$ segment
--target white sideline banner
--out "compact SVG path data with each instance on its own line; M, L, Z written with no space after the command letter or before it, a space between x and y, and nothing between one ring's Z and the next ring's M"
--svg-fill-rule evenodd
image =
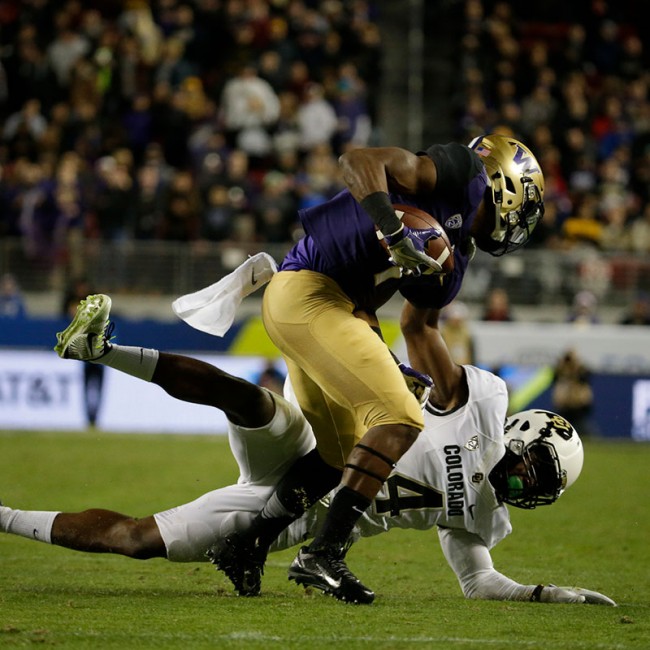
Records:
M592 372L616 374L650 374L650 326L582 325L550 323L516 323L471 322L470 326L474 341L477 364L483 367L496 368L508 365L535 366L553 366L568 349L574 349L578 355L589 367ZM401 340L394 350L397 355L405 358L405 345Z
M76 361L62 361L54 352L36 351L13 351L1 350L0 355L0 428L26 430L38 429L57 430L83 430L87 429L83 363ZM196 434L224 434L227 430L227 422L223 412L215 408L183 402L170 396L158 386L135 378L110 368L104 368L103 386L100 397L97 428L105 431ZM217 366L229 373L255 382L267 363L264 358L217 355L191 355ZM279 364L280 371L285 372L284 366Z
M83 378L82 362L64 362L53 352L31 352L3 350L0 353L0 427L4 429L61 429L72 430L85 428L84 399L82 388Z
M539 366L554 365L562 354L569 349L574 349L593 372L631 374L648 374L650 370L650 326L589 325L512 323L505 326L498 323L474 323L472 330L475 334L476 353L480 363L488 367L497 367L510 364Z

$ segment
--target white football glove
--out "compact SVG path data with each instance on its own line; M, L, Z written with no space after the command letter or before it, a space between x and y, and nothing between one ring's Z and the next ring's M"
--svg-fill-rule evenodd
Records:
M385 237L392 263L401 268L406 275L418 276L422 274L442 273L442 266L425 252L426 243L429 239L440 237L441 233L436 229L410 229L403 225L397 232Z
M539 602L552 603L579 603L618 606L613 600L606 596L597 592L582 588L576 587L560 587L550 584L543 588L539 596Z

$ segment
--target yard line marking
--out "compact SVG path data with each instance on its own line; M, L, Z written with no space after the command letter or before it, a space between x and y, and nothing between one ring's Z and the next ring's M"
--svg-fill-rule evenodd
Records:
M327 641L346 642L362 642L382 643L389 642L401 644L409 644L450 643L463 644L474 643L503 645L506 640L471 637L420 636L416 637L384 636L380 637L364 636L334 636L330 637L316 636L298 636L292 635L290 638L292 642L311 643ZM280 642L287 639L274 635L269 635L262 632L242 630L214 637L215 639L230 640L247 640ZM589 650L626 650L629 646L622 644L596 643L590 642L578 643L572 642L572 649L585 648ZM523 640L517 639L517 646L544 646L545 648L556 647L566 649L566 642L562 641L552 642L547 639L531 640Z

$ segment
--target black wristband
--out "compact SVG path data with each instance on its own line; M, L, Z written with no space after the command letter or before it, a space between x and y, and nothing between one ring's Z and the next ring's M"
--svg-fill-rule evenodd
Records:
M530 600L532 602L539 602L541 594L544 588L544 584L538 584L534 589L531 595Z
M391 235L398 231L402 225L393 208L389 196L386 192L378 191L367 196L359 203L384 235Z

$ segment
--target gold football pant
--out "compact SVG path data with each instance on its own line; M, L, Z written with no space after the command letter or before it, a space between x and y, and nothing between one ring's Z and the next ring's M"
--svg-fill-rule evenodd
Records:
M353 315L354 305L333 280L322 274L304 270L277 272L266 288L263 301L263 321L269 336L284 356L297 400L314 431L319 452L328 464L342 469L353 447L371 427L389 424L402 424L422 430L423 418L420 405L408 389L403 377L387 347L366 322Z

